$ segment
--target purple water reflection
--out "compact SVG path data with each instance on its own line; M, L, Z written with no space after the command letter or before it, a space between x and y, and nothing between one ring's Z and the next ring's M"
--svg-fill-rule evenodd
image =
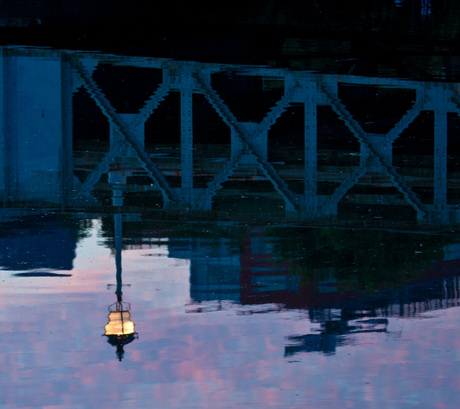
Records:
M71 277L14 277L12 272L3 271L0 303L1 339L0 362L2 391L0 398L1 408L175 408L268 408L455 408L460 399L460 308L452 304L441 310L428 311L411 318L389 317L385 332L348 333L346 343L340 344L331 355L319 351L285 356L286 341L291 335L320 334L320 324L311 321L311 312L304 309L286 309L278 304L245 305L229 300L202 301L200 305L206 313L194 313L196 305L190 295L190 261L171 257L167 241L143 249L126 247L123 253L123 299L131 304L131 313L139 338L125 347L124 359L118 363L114 349L102 335L107 321L107 307L115 301L114 288L106 286L115 282L115 257L101 238L101 223L94 221L89 235L78 242L73 270L59 271Z

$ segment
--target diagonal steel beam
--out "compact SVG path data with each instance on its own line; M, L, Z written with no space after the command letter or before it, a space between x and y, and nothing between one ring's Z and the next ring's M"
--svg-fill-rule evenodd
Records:
M288 89L285 93L269 111L268 113L259 125L258 134L261 134L267 131L272 127L285 111L293 101L293 97L299 86L296 84Z
M426 215L428 212L425 207L400 174L395 170L394 166L390 165L380 153L367 139L367 133L363 131L359 124L351 115L343 104L340 101L333 99L323 87L321 91L323 93L327 101L340 118L359 141L361 143L366 146L371 155L374 157L385 172L389 177L395 187L402 193L406 200L419 214Z
M160 104L169 93L170 91L170 87L164 83L159 86L151 97L147 100L145 104L140 111L136 116L136 118L134 122L134 126L136 126L146 122L147 120L158 107Z
M242 155L241 154L233 158L217 173L211 182L208 183L207 187L202 195L200 196L199 201L200 203L204 202L208 198L214 197L217 191L222 188L222 184L226 182L231 176L240 163Z
M354 171L349 174L341 184L321 207L320 213L326 212L327 213L330 208L336 206L345 195L359 180L368 170L366 166L358 166Z
M155 181L161 192L165 201L179 203L179 198L176 193L172 190L161 172L153 162L143 148L137 141L135 137L131 134L129 127L126 126L99 88L90 75L88 75L83 67L76 58L72 58L72 65L90 94L90 95L102 112L113 125L131 149L144 169L151 178Z
M279 175L270 163L269 163L258 153L256 147L250 142L250 137L246 130L239 122L215 90L204 80L199 76L197 76L197 83L202 90L206 98L211 104L216 111L222 118L234 131L243 147L243 149L250 153L256 158L259 168L264 174L267 179L271 182L275 189L293 209L300 211L300 202L294 194L289 189L286 183Z
M122 144L118 143L115 147L110 149L106 154L99 162L95 169L90 173L77 191L76 194L77 197L85 196L89 195L92 189L97 183L100 179L103 174L109 172L110 166L119 155L122 149Z
M400 137L403 131L410 126L410 125L418 116L423 108L423 103L422 98L418 98L418 92L417 99L415 103L412 108L408 110L398 123L386 134L386 138L389 143L393 143L396 139Z

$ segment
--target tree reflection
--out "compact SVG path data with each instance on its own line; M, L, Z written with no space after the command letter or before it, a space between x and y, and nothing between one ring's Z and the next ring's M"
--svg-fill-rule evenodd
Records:
M291 229L268 229L267 236L275 236L279 238L274 247L274 258L281 260L289 260L291 273L300 276L303 282L318 282L332 280L341 283L342 288L348 286L360 290L370 291L395 288L421 279L427 267L431 265L434 261L443 259L443 246L451 242L451 238L420 233L411 234L406 240L402 240L399 233L382 230L346 229L323 228L319 229L307 229L293 228Z

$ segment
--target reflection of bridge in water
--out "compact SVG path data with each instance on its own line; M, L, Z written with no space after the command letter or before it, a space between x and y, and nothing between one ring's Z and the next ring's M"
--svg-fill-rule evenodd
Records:
M421 222L458 223L460 215L457 178L456 123L460 108L458 84L419 82L397 79L337 75L259 67L243 67L215 64L121 57L74 52L9 48L2 48L1 83L3 116L0 149L3 164L0 168L0 186L4 206L13 206L29 200L52 202L64 206L75 207L90 203L95 192L110 191L114 205L121 205L131 194L144 195L147 206L174 209L213 210L224 187L233 186L234 197L260 198L261 193L251 195L251 182L266 181L283 211L309 218L337 216L339 205L392 208L404 206ZM158 74L159 81L145 82L143 102L138 109L117 107L116 85L104 85L104 73L111 70L106 67L115 67L122 72L131 70L134 77L146 72ZM239 113L239 108L251 94L249 85L241 101L225 97L234 85L228 83L226 89L215 85L231 77L235 79L235 83L261 81L267 92L278 95L262 118L249 120ZM75 133L75 120L80 114L74 97L78 92L86 94L108 126L107 136L87 125L86 141ZM151 142L147 129L155 128L155 115L172 95L178 96L178 116L171 119L181 126L177 142L166 133ZM213 122L216 117L229 136L228 140L221 134L204 137L197 134L198 122ZM226 147L219 157L207 156L203 146L215 144ZM208 106L208 116L198 118L195 109L198 98ZM370 100L379 113L391 111L386 117L368 120L373 114ZM91 149L91 141L107 138L107 147ZM168 144L177 146L166 155L163 149ZM292 131L292 122L300 123L301 130ZM326 125L320 122L326 116Z

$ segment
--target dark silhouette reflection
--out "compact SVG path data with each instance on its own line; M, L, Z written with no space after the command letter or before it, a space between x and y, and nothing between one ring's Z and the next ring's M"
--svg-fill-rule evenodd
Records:
M307 307L310 321L319 324L321 328L317 332L303 335L294 335L286 337L285 357L289 357L301 352L321 352L327 355L334 354L337 347L353 344L355 334L366 333L383 333L388 331L388 317L423 317L423 314L436 310L453 307L460 305L459 291L460 287L460 277L458 269L455 276L440 278L405 286L393 291L381 291L368 294L340 294L338 302L332 293L324 296L318 295L316 301L322 298L322 307ZM311 300L312 305L316 302Z
M124 346L130 343L136 339L137 338L137 334L125 334L121 335L107 335L108 339L108 343L116 347L116 353L119 361L121 362L123 358L125 353L124 348Z
M19 277L69 277L72 275L70 274L62 274L46 272L32 272L28 273L18 273L14 274L14 276Z
M115 223L115 239L116 261L116 289L115 293L117 298L117 302L109 306L109 313L108 317L109 321L105 327L105 333L108 343L116 347L116 352L119 362L124 358L124 346L130 343L136 339L138 335L135 331L135 327L134 323L131 319L130 304L122 301L122 242L123 238L122 233L122 215L118 213L114 215Z
M311 334L296 336L288 336L286 340L292 344L285 347L285 358L301 352L322 352L327 355L334 354L338 346L346 345L351 342L351 335L355 334L375 332L387 332L388 320L384 318L364 319L356 320L350 325L351 318L346 319L342 317L338 320L325 321L321 326L322 327L318 334Z
M22 215L1 223L0 236L0 265L4 270L15 271L38 270L72 270L78 241L85 233L85 226L78 221L56 215ZM31 273L32 274L46 274L41 271Z

